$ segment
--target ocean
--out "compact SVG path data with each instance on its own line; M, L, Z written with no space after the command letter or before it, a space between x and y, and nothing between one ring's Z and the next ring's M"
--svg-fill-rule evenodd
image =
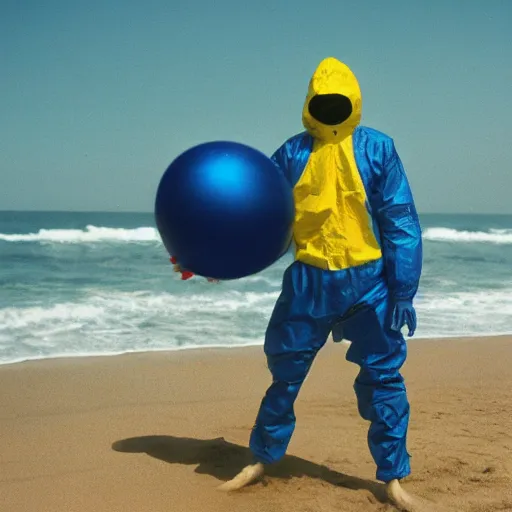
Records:
M283 271L292 261L290 253L260 274L238 280L213 284L197 277L185 282L174 272L155 228L152 213L136 213L0 212L0 364L36 359L69 356L108 355L141 351L171 350L204 347L230 347L262 344L266 324L280 290ZM421 215L424 243L424 266L420 289L415 302L418 316L417 338L505 334L512 333L512 216L470 215Z

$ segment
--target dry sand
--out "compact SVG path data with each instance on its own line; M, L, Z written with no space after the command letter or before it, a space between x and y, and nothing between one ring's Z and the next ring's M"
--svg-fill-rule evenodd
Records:
M270 470L263 481L232 495L216 491L217 485L235 475L248 460L247 440L262 396L270 382L261 348L193 351L39 361L0 367L0 512L91 512L256 511L260 512L395 511L386 501L382 485L374 480L375 469L366 444L367 423L358 416L352 385L358 368L345 361L346 345L328 344L318 357L296 403L298 424L286 458ZM512 337L409 341L409 358L404 369L412 410L409 438L413 475L404 481L404 488L431 502L433 512L446 507L459 512L512 511Z

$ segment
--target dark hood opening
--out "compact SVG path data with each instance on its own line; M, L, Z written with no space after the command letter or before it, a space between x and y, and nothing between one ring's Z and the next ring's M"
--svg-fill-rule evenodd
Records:
M308 109L311 116L322 124L330 126L339 125L348 119L352 113L352 104L348 97L338 94L323 94L321 95L316 95L309 101Z

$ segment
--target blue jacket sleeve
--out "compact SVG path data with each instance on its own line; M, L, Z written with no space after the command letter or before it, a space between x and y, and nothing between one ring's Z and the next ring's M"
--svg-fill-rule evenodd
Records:
M284 176L291 185L289 165L289 161L291 157L290 152L289 143L284 143L272 154L270 158L279 170Z
M289 163L291 158L290 149L288 146L288 143L284 143L272 154L270 158L276 167L283 175L290 185L293 186L290 179L290 172ZM293 245L293 238L288 245L281 253L278 258L283 257L289 250Z
M422 235L419 220L411 190L401 161L391 138L387 143L384 153L382 173L377 196L377 221L380 231L382 248L388 285L393 299L398 300L408 300L412 301L418 289L422 268Z

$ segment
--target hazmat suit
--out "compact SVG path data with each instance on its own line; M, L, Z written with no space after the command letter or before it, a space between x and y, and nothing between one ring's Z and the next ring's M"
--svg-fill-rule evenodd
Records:
M266 464L276 462L284 456L295 427L294 403L316 355L333 331L335 342L343 338L351 342L345 358L361 367L354 385L360 415L370 422L368 437L369 448L377 467L376 479L386 482L407 476L411 471L406 443L410 407L400 370L406 358L407 346L400 330L406 323L411 337L416 327L416 316L412 302L418 288L422 264L421 230L413 198L403 166L391 138L373 129L360 126L362 99L357 79L348 67L334 58L327 58L321 62L311 78L302 116L305 131L290 138L273 154L272 159L293 187L296 211L293 239L295 258L284 274L281 293L276 303L266 331L264 349L273 380L262 401L250 439L250 447L256 461Z

